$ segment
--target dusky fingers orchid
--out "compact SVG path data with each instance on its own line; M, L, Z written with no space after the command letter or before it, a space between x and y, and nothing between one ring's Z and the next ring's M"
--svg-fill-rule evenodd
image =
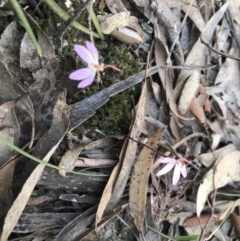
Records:
M121 71L120 69L119 69L115 66L109 65L99 64L99 53L94 44L88 41L86 41L86 47L82 45L76 45L75 44L74 49L77 54L83 61L87 63L87 68L82 68L75 71L69 75L69 78L73 80L80 81L79 85L78 83L78 88L84 88L92 84L95 78L96 74L102 71L107 68L113 68L114 70Z
M157 178L158 177L165 174L173 169L174 165L175 166L173 175L172 184L175 185L177 184L180 178L181 175L181 173L184 178L188 175L187 174L185 162L188 161L184 158L181 158L177 159L177 160L171 157L165 157L167 158L158 159L158 162L166 164L160 171L156 173Z

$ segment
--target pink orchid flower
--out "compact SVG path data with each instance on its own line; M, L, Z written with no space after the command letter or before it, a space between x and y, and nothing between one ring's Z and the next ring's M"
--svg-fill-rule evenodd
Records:
M173 185L176 185L180 179L181 173L183 177L186 177L187 175L186 166L184 162L187 161L187 160L183 158L176 159L169 157L165 157L167 158L158 159L158 162L163 163L168 163L160 171L156 173L157 178L158 177L165 174L171 170L175 166L174 170L173 177L172 181Z
M98 51L94 45L94 44L88 41L86 41L86 47L81 45L75 45L74 48L75 51L82 60L88 64L87 68L82 68L75 71L69 75L69 79L80 81L79 85L78 83L78 88L84 88L92 84L95 78L96 74L100 72L100 71L104 71L105 68L110 67L118 71L122 71L121 70L114 66L110 65L99 64L99 55Z

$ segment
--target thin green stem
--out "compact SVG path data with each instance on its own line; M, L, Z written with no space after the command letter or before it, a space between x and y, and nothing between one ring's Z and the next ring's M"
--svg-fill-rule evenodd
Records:
M106 177L110 175L102 174L89 173L77 172L73 171L63 168L58 167L54 165L41 160L24 151L13 144L6 139L4 137L0 136L0 141L6 145L13 149L19 153L32 160L41 164L52 168L55 169L63 171L70 173L76 174L78 175L91 176Z
M17 0L10 0L10 2L16 13L21 21L29 36L36 50L38 55L41 56L42 56L41 48L40 47L37 40L29 23L22 9Z
M51 0L43 0L49 7L50 8L61 18L65 21L67 21L71 18L70 17L65 11L61 9L55 1ZM72 26L76 28L85 33L90 34L88 35L92 34L94 37L99 38L99 35L97 33L89 31L90 30L79 23L75 21L72 24Z

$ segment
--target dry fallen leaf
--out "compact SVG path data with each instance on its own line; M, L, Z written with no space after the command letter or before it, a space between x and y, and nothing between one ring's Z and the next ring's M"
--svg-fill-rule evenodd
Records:
M156 153L153 151L157 151L157 143L162 137L164 133L164 129L157 132L150 137L149 137L148 141L141 151L133 170L130 187L129 194L130 207L133 214L136 220L136 226L139 232L144 236L143 224L145 217L145 213L147 193L149 177Z
M121 197L130 174L135 157L138 145L136 141L126 139L121 152L118 164L116 166L113 170L106 186L103 192L102 197L100 201L96 216L95 227L101 220L104 212L108 205L109 210L112 207L114 207ZM133 126L129 135L132 138L137 140L139 138L142 131L142 126L144 121L146 101L147 89L146 81L143 87L139 101Z
M200 184L197 195L197 214L199 217L204 206L208 196L210 192L214 190L224 186L231 181L240 181L240 166L239 162L240 156L240 151L236 150L228 154L221 158L222 159L217 160L215 165L205 176L202 184ZM229 160L231 160L231 165L229 165Z
M206 57L205 54L207 50L207 45L206 47L203 43L202 45L200 38L194 45L187 58L184 64L189 65L193 64L201 66L205 64ZM228 3L226 3L217 11L207 23L203 31L202 32L202 37L205 41L209 42L211 39L215 29L218 23L222 18L228 6ZM193 71L191 70L182 70L178 78L177 82L179 83L177 88L176 87L174 91L177 96L176 91L178 94L179 88L181 89L185 82L184 81L191 75Z
M213 164L215 160L220 159L227 154L232 152L236 150L237 148L232 144L230 144L222 148L206 153L202 153L204 154L199 155L199 159L202 164L207 167L209 167Z
M183 115L189 110L189 107L194 96L195 96L199 86L200 80L200 71L194 70L184 86L179 102L178 109L180 114Z
M200 32L202 32L205 26L205 22L200 11L200 10L197 5L197 1L195 0L193 2L193 4L189 11L188 15L192 20L195 24L197 28L198 28ZM190 4L192 0L188 0L183 2L186 3L182 5L182 10L186 13L188 11L189 5Z
M111 35L120 41L126 43L126 44L141 43L145 42L146 40L145 34L140 27L138 23L138 19L134 16L130 16L130 12L126 11L128 12L121 12L113 15L111 14L106 15L98 17L101 23L101 28L104 34L109 34Z
M192 227L197 226L204 225L208 222L209 218L211 217L211 221L211 222L216 223L214 222L218 222L220 221L218 217L218 213L215 213L213 217L210 216L212 215L210 214L204 214L200 215L200 217L197 216L189 217L184 221L183 226L186 227Z

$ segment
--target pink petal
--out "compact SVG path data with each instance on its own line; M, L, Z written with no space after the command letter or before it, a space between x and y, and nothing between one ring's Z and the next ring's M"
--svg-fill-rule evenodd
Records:
M83 80L78 84L78 88L85 88L90 85L91 85L95 78L95 74L97 73L95 73L91 75L90 76Z
M188 175L187 174L186 165L183 165L181 169L181 173L184 178Z
M86 45L88 49L91 53L93 57L94 61L94 63L98 63L99 59L99 55L98 51L93 43L92 43L88 41L86 41Z
M165 157L167 158L158 159L157 161L161 163L176 163L176 160L175 159L170 157Z
M90 51L85 47L81 45L75 45L74 48L75 51L79 56L82 60L88 64L90 64L94 62L93 56L92 55Z
M164 168L163 168L158 172L156 174L157 177L165 174L168 172L174 167L175 163L168 163L167 166L166 164Z
M78 70L77 70L70 74L69 77L70 79L75 80L81 80L85 79L91 75L93 71L94 70L92 70L88 68L83 68Z
M180 178L180 172L181 166L177 164L176 163L173 175L173 185L176 185L178 182Z

